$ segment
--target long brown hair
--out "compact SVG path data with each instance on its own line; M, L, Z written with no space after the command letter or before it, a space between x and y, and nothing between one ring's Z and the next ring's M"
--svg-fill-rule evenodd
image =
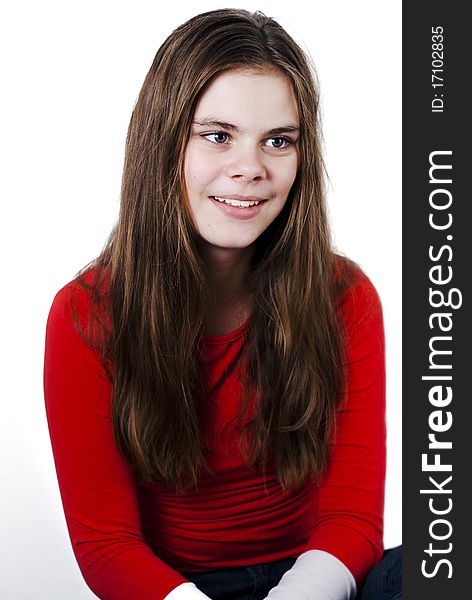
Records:
M303 51L277 22L258 12L224 9L198 15L176 29L158 50L135 105L127 136L119 219L101 255L92 263L95 272L91 295L92 311L104 334L98 344L113 383L113 427L118 448L139 479L167 484L180 492L198 483L199 475L207 468L205 442L202 430L204 387L196 350L204 330L207 284L203 262L197 250L198 235L187 202L183 170L183 159L197 102L208 82L224 70L242 68L278 70L291 80L300 116L299 171L283 210L258 240L247 281L253 300L245 353L247 368L240 418L242 424L255 397L255 412L240 430L240 441L248 441L247 463L263 470L270 455L274 458L278 479L284 489L301 484L308 476L319 478L327 464L336 408L343 391L343 339L337 304L347 271L332 250L324 199L324 169L322 161L317 88L310 63Z

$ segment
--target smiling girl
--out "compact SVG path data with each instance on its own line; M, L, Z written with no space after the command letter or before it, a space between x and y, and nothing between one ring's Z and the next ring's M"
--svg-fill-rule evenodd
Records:
M257 240L283 209L297 173L298 161L299 114L295 97L289 80L277 70L265 67L253 68L238 67L226 70L210 82L198 102L193 119L184 161L184 174L190 211L199 234L198 246L210 284L211 299L207 306L205 325L206 333L220 334L235 329L250 315L250 296L247 292L245 282Z
M45 397L51 439L65 514L74 551L87 584L100 598L116 600L254 599L289 600L343 600L352 599L382 555L382 527L385 466L384 347L381 307L373 285L354 263L333 253L325 211L317 92L306 55L275 21L258 13L227 9L198 15L174 31L159 49L138 98L128 131L119 220L102 254L56 295L48 320L45 363ZM382 563L391 589L372 572L361 598L400 598L391 552Z

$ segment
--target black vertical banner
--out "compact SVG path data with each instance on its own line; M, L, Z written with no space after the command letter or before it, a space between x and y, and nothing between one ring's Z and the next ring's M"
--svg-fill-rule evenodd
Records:
M471 291L472 265L472 187L468 180L472 175L471 99L467 90L471 69L472 24L467 16L468 2L403 2L403 363L404 506L403 515L404 567L404 598L408 600L472 598L471 567L472 515L472 409Z

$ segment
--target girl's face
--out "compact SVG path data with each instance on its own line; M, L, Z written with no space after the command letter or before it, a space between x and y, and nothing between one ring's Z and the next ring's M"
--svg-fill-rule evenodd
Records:
M211 82L198 102L193 119L191 135L185 152L185 181L192 215L201 238L210 245L222 248L245 248L251 245L279 214L285 203L297 173L298 161L299 114L291 84L281 73L234 70L222 73Z

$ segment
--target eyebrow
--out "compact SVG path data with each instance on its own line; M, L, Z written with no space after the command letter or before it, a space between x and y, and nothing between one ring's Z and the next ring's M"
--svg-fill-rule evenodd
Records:
M213 127L239 133L241 132L241 129L236 125L223 121L217 120L212 118L208 118L201 121L194 120L192 123L204 127ZM298 125L292 124L275 128L274 128L263 133L264 136L273 136L278 135L284 133L299 133L300 129Z

